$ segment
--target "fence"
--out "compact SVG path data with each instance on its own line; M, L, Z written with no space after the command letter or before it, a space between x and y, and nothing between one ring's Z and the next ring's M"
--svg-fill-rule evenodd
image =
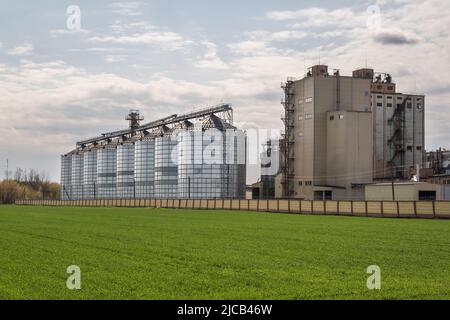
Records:
M330 201L320 201L296 200L292 199L288 200L254 200L220 199L203 200L191 199L115 199L113 200L21 200L16 201L16 205L51 206L101 207L144 207L163 208L186 209L216 209L250 211L265 212L277 212L300 214L335 215L350 216L385 217L447 218L450 218L450 201Z

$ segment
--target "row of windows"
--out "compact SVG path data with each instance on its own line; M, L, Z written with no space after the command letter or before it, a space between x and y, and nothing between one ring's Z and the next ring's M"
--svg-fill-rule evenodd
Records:
M305 98L304 102L306 103L310 103L314 100L313 99L312 97L309 97ZM303 103L303 99L299 99L298 102L299 105Z
M340 114L338 117L339 121L340 120L344 119L344 115ZM335 120L335 116L333 115L331 115L330 118L330 120Z
M406 106L408 109L412 109L412 104L408 102L406 105ZM391 103L386 103L386 107L388 108L392 108L393 106L393 104ZM382 102L378 102L376 103L377 107L383 107L383 103ZM416 108L420 110L424 107L420 104L418 104L417 103ZM403 105L401 104L397 104L397 108L399 108Z
M308 120L312 119L313 117L312 113L306 113L303 118L303 115L299 115L298 118L299 121L302 121L303 119Z
M407 146L407 150L410 151L414 150L413 149L413 146ZM416 146L416 150L420 151L421 149L422 151L422 147L420 146Z

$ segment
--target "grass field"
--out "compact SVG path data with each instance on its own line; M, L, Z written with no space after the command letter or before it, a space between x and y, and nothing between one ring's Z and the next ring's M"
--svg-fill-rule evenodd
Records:
M0 299L7 299L363 299L450 298L450 221L318 216L217 211L197 211L162 209L39 207L0 206ZM81 269L82 289L71 291L66 288L66 267L77 264ZM374 264L381 267L381 290L368 290L366 267Z

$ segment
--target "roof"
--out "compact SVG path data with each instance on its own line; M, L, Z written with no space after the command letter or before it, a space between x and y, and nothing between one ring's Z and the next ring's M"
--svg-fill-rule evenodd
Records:
M423 182L407 181L405 182L394 182L395 187L396 186L401 185L420 185L431 184L427 182ZM366 186L390 186L393 184L390 182L384 182L386 183L381 183L369 184Z

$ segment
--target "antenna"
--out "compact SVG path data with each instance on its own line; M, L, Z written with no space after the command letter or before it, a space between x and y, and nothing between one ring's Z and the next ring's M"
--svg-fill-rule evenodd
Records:
M304 75L306 78L307 73L306 60L305 56L303 60L304 60Z

